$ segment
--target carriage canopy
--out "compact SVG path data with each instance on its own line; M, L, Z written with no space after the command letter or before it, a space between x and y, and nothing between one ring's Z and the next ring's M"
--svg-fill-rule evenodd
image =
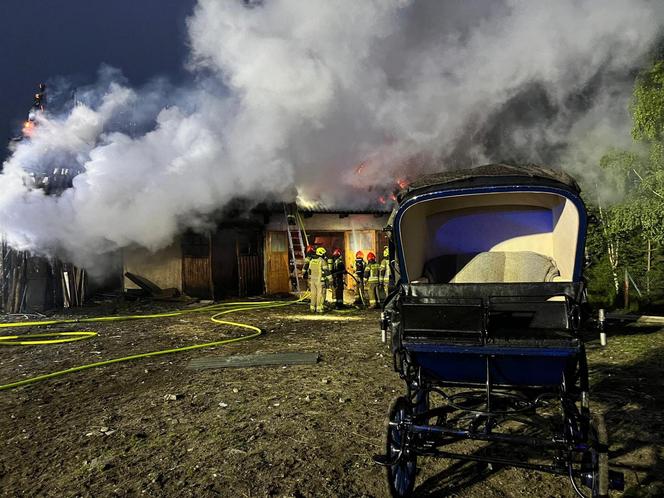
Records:
M399 204L393 215L393 231L402 283L422 282L436 284L455 283L571 282L580 280L585 240L586 214L576 182L567 174L538 166L518 166L497 164L424 177L399 194Z

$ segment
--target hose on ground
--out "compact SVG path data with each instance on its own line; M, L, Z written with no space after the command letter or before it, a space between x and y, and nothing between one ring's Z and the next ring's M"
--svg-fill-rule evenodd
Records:
M264 333L259 327L243 322L224 320L220 317L233 313L243 311L287 306L301 302L308 296L304 293L299 299L287 301L266 301L222 303L195 308L154 314L110 316L70 319L1 323L0 329L6 329L68 324L110 322L175 317L193 313L206 312L214 313L209 319L216 324L230 326L252 331L249 334L239 337L210 342L131 355L77 366L1 385L0 390L7 390L62 376L67 374L117 363L210 347L214 347L255 338ZM0 336L0 345L11 346L28 346L67 343L91 338L98 335L95 331L67 331L33 334Z

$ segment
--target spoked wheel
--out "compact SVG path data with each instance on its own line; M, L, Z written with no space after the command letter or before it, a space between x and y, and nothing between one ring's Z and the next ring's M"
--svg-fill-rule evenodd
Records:
M583 454L581 462L582 466L582 483L590 489L592 498L605 498L609 496L609 483L608 438L604 419L601 415L593 414L589 425L588 442L591 448ZM578 489L576 494L583 495Z
M608 445L608 436L605 423L603 416L595 413L592 416L590 427L590 439L593 446L590 451L590 460L592 471L592 492L591 496L594 498L606 498L609 494L609 468Z
M415 404L414 411L414 415L419 415L424 413L428 411L430 403L429 400L429 391L423 390L419 390L415 396L414 403Z
M386 436L386 455L389 461L397 460L395 464L386 466L389 490L392 497L405 497L410 495L414 489L417 464L417 457L409 448L409 437L405 423L413 419L413 407L406 397L398 397L392 402L388 414Z

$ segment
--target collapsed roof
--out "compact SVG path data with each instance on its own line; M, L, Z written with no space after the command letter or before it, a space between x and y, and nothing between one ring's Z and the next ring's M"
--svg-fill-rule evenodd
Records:
M577 193L580 192L580 188L575 180L568 174L561 170L533 164L517 165L497 163L471 168L437 173L421 177L413 182L399 193L397 197L400 202L407 197L433 190L460 188L506 185L517 183L526 185L530 184L535 185L547 184L553 186L562 186Z

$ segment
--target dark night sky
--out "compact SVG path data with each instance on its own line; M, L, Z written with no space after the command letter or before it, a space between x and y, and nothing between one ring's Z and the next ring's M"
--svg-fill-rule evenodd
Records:
M4 142L0 149L1 159L4 154L4 145L11 136L15 136L22 120L26 117L37 82L65 77L81 85L93 83L100 64L105 63L121 69L132 85L140 85L155 76L166 76L176 82L185 76L183 65L187 55L185 19L195 4L195 0L58 0L0 0L0 141Z

